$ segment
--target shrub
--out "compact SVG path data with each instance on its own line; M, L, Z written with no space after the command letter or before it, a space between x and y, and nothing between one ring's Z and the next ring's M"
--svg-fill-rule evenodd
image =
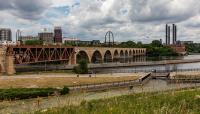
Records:
M73 71L77 74L87 74L88 72L88 65L86 60L80 60L78 64L79 64L79 65L73 68Z
M14 88L8 89L0 89L0 100L7 100L22 99L36 98L39 97L46 97L50 95L52 95L56 92L60 92L61 94L61 95L69 93L69 89L66 87L65 86L62 90L51 88L18 88L12 89Z
M64 87L60 92L61 95L64 95L69 93L69 88L66 86L64 86Z

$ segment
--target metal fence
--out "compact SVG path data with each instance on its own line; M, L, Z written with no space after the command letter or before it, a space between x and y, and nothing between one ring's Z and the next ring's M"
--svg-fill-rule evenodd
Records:
M88 84L76 85L68 87L71 89L69 90L75 91L88 90L92 91L93 90L98 90L111 88L118 87L124 87L134 85L138 85L141 83L137 80L129 80L125 81L121 81L113 82L102 83L92 84Z

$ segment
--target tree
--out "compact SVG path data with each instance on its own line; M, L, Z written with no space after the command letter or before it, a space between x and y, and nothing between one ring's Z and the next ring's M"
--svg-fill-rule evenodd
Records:
M119 47L127 48L131 48L132 46L132 48L135 47L136 47L136 43L132 41L128 41L126 42L121 42L123 43L119 44Z
M137 47L142 47L142 45L143 45L141 41L138 41L137 43Z
M158 40L153 40L151 44L153 47L162 47L162 45L160 41Z
M73 71L78 74L87 74L88 72L88 64L86 60L81 60L78 62L78 66L74 67Z
M25 45L42 45L43 43L43 41L39 40L27 40L26 42L25 40Z

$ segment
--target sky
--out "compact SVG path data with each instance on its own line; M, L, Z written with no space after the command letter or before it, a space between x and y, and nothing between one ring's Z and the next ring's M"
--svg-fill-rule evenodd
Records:
M17 29L19 29L22 31L22 35L36 35L46 27L49 31L53 31L54 26L61 26L63 31L63 36L68 37L74 37L78 38L82 40L99 40L104 41L104 38L107 31L112 31L115 37L115 41L124 41L131 40L136 42L141 41L145 43L149 43L153 40L157 40L161 39L165 40L165 23L170 24L174 23L177 24L178 32L178 40L191 40L195 42L200 42L200 0L0 0L0 28L11 28L13 33L13 39L15 39L14 35Z

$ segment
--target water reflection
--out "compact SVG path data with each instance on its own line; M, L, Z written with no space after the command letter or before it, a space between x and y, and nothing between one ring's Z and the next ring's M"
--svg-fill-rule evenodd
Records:
M142 66L132 67L128 67L112 68L103 68L93 69L94 72L99 73L125 73L140 72L150 72L154 70L158 70L156 71L160 72L158 71L163 72L170 72L175 71L186 70L195 69L200 70L200 62L196 63L192 63L180 64L171 64L165 65L149 66Z
M147 60L146 59L147 57L143 55L139 56L129 57L121 57L115 58L113 59L113 63L127 63L140 62L146 62Z
M196 55L180 56L165 56L159 57L161 56L155 57L150 57L142 55L142 56L126 57L125 56L123 57L114 58L113 62L116 63L128 63L139 62L143 62L156 61L171 60L181 60L196 59L200 59L200 55Z

